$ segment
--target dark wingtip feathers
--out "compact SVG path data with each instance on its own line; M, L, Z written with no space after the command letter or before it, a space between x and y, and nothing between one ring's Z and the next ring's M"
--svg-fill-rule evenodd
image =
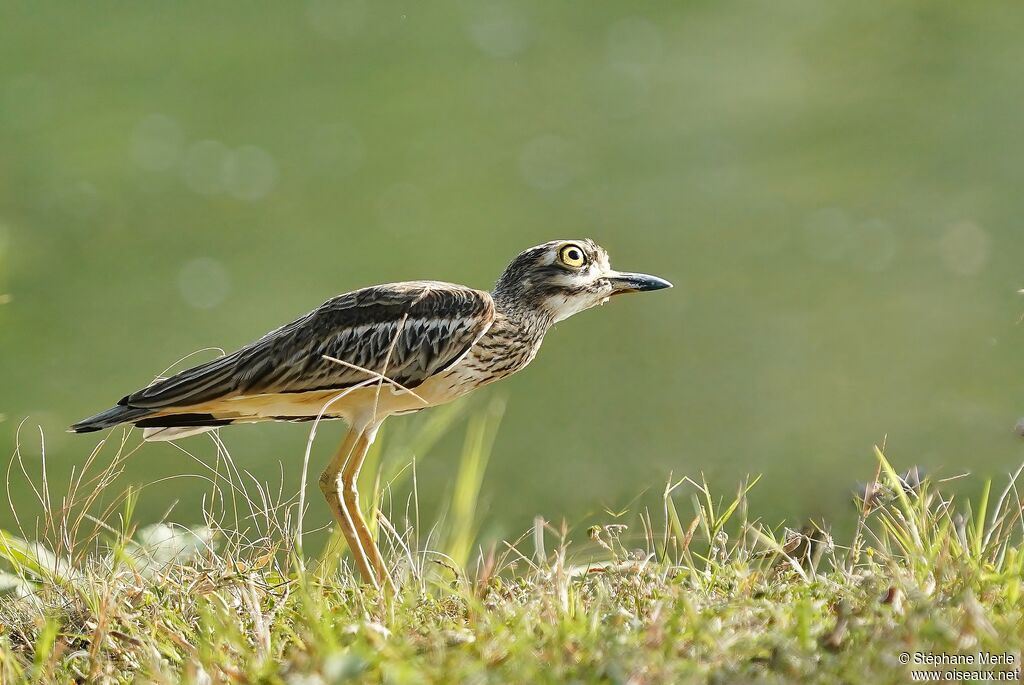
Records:
M133 422L151 413L150 409L119 405L76 423L69 428L69 432L76 433L86 433L99 431L122 423Z

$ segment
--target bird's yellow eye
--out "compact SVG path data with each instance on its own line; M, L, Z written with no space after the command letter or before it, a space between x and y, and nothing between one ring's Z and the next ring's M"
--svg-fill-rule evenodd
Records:
M582 249L578 246L574 244L570 244L562 247L559 253L559 258L562 263L569 267L578 268L583 266L586 262L586 257Z

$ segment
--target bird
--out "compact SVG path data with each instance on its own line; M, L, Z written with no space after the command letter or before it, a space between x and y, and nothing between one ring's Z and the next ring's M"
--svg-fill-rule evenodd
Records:
M550 241L524 250L509 263L490 292L441 281L407 281L367 287L333 297L314 310L234 352L158 380L118 401L116 406L72 425L69 431L83 434L129 423L142 429L145 441L174 440L229 425L269 421L301 422L342 418L350 429L318 481L365 585L394 592L396 586L360 510L357 482L362 463L383 421L390 416L411 413L452 401L525 368L536 356L546 333L555 323L623 294L671 288L673 284L657 276L613 270L606 250L590 239Z

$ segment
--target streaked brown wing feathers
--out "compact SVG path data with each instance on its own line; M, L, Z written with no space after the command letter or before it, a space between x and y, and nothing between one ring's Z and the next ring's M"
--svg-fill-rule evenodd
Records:
M257 394L294 393L351 387L375 376L352 367L356 366L381 374L410 389L459 360L494 321L494 306L489 294L466 287L438 282L409 282L370 287L335 297L309 314L267 335L241 350L162 380L123 399L122 404L150 408L185 407L226 397ZM353 366L332 362L324 357L338 358Z

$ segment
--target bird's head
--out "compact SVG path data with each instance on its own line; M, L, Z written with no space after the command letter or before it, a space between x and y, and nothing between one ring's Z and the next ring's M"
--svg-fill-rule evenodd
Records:
M505 270L495 286L494 295L499 305L510 309L540 314L550 319L553 323L605 302L614 295L655 290L671 287L671 283L658 277L644 274L620 272L611 267L607 251L589 239L575 240L556 240L527 249L516 257Z

